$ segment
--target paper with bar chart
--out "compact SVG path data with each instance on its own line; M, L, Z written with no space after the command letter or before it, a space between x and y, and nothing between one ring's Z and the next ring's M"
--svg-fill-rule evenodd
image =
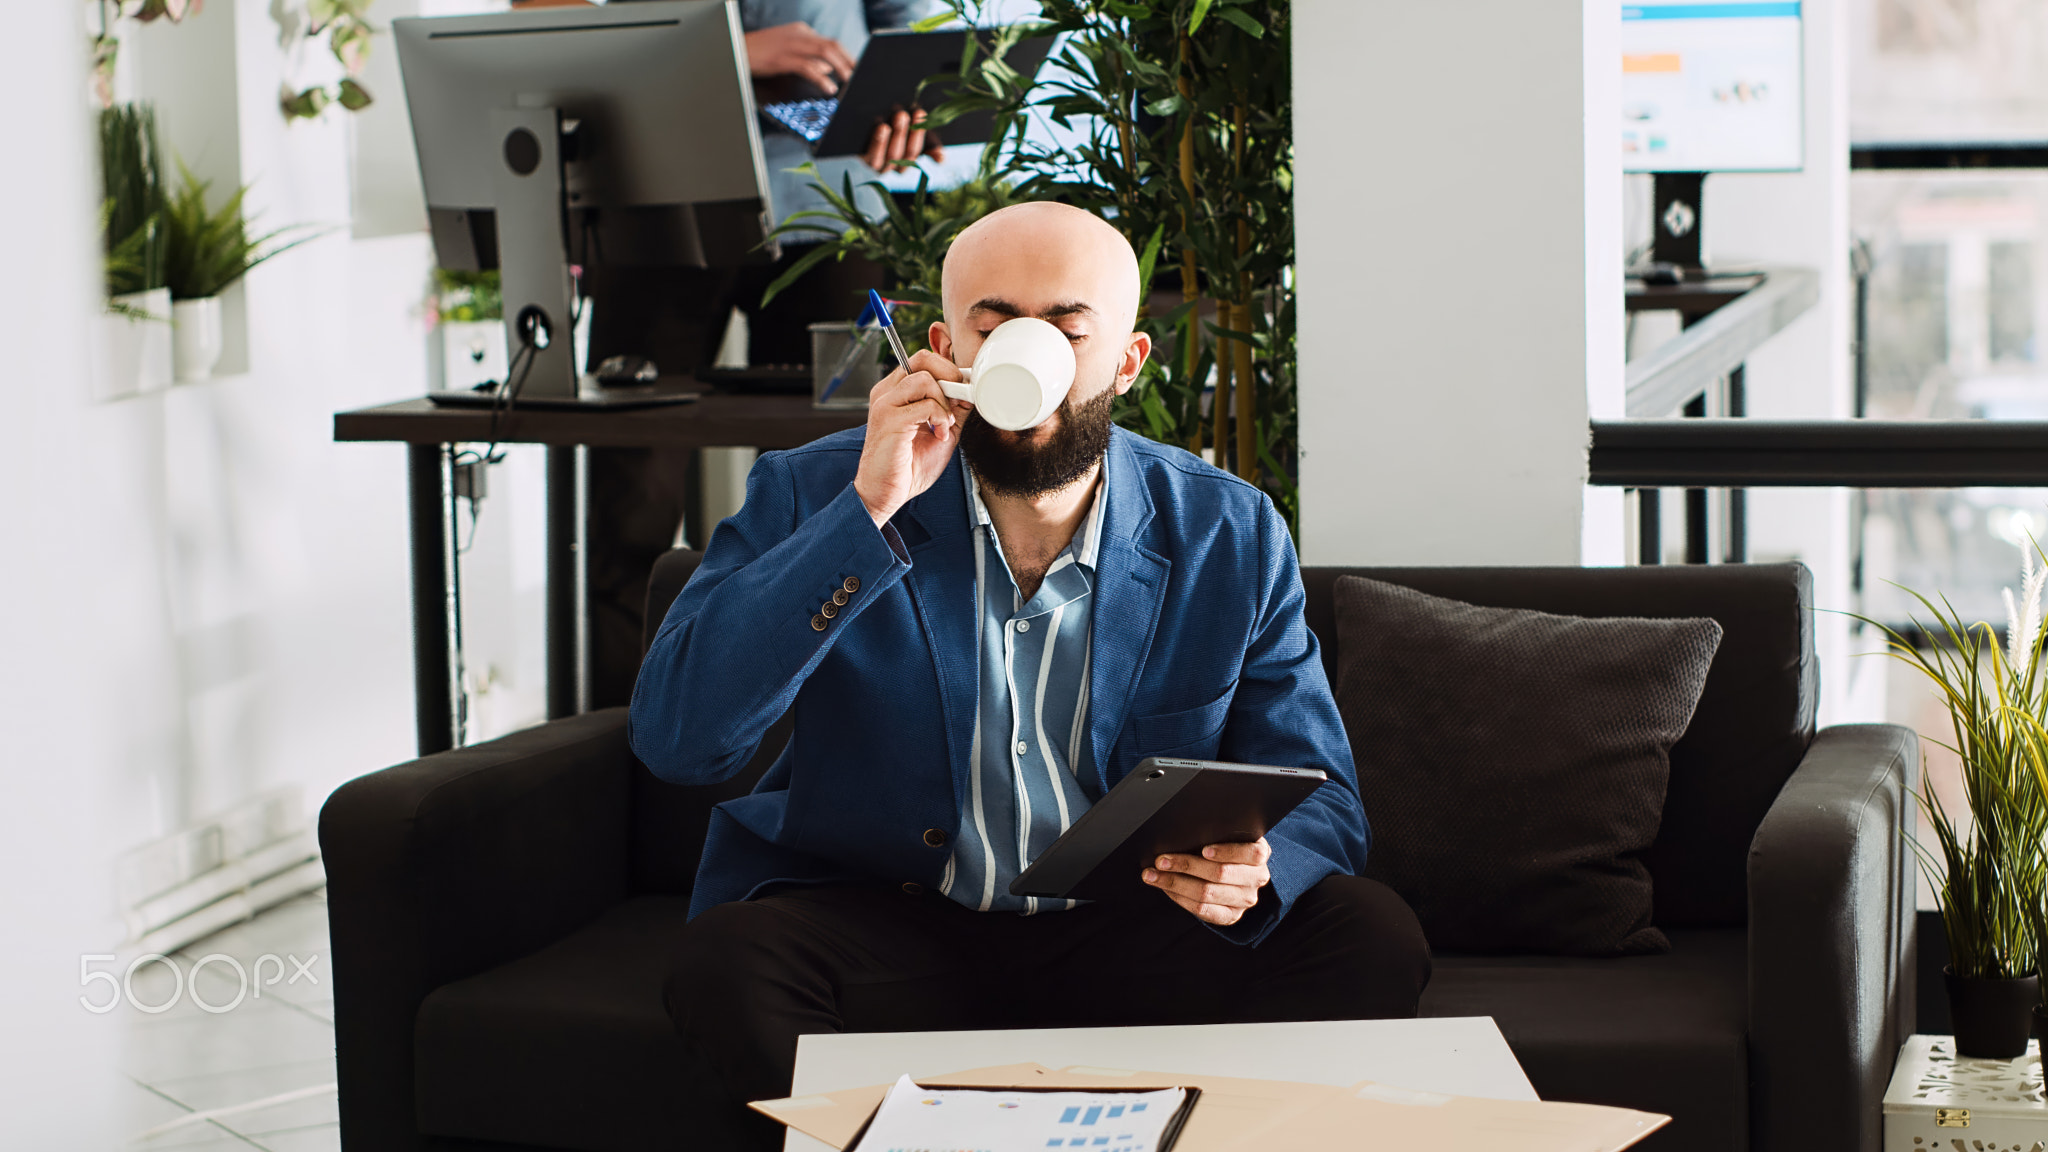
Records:
M1066 1091L1021 1091L921 1088L905 1075L892 1086L854 1152L1050 1152L1055 1149L1091 1152L1159 1152L1161 1140L1187 1097L1184 1089L1137 1092Z

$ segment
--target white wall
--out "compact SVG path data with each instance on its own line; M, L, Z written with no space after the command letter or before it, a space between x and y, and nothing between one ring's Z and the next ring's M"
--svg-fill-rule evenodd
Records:
M1764 418L1846 418L1852 414L1851 360L1853 288L1849 267L1848 156L1849 14L1844 0L1809 0L1804 4L1806 84L1805 170L1788 174L1715 174L1705 183L1705 242L1711 262L1793 264L1821 270L1821 298L1814 308L1758 350L1746 362L1748 414ZM1817 608L1816 641L1822 667L1821 723L1883 719L1884 660L1853 655L1883 647L1852 636L1845 612L1856 608L1851 591L1849 539L1850 493L1839 489L1775 489L1750 493L1750 547L1753 560L1801 559L1814 570Z
M14 156L33 157L33 178L0 180L0 215L12 222L6 276L0 278L0 342L9 352L0 380L0 593L0 804L0 1021L0 1145L25 1148L103 1148L117 1143L109 1112L120 1033L77 1004L79 955L100 950L117 931L109 904L112 853L122 812L120 750L104 720L121 702L95 674L105 658L104 598L122 583L106 567L123 552L107 533L126 521L96 506L86 461L97 454L83 402L88 323L99 287L93 238L97 179L89 157L82 41L75 4L30 4L9 12L10 64L0 71L0 106L19 110L9 134Z
M1303 558L1311 564L1612 563L1621 559L1620 498L1584 489L1588 417L1621 414L1623 371L1618 135L1619 25L1612 3L1599 0L1471 0L1457 4L1309 3L1294 8Z

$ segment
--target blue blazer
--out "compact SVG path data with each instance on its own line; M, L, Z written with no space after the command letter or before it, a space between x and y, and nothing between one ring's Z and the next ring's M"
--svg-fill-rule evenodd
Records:
M794 737L753 792L713 811L690 912L750 897L768 883L874 879L936 886L960 826L978 698L973 543L959 453L930 488L891 518L910 561L902 561L852 490L865 430L856 428L790 451L763 454L751 472L744 507L716 528L701 565L671 607L642 665L630 708L633 751L663 780L695 786L724 781L748 763L768 727L794 705ZM1084 791L1098 798L1150 754L1324 769L1331 779L1270 833L1272 888L1260 905L1223 935L1250 944L1265 936L1300 895L1331 873L1359 874L1370 842L1350 750L1305 614L1297 560L1285 524L1262 491L1183 452L1116 428L1108 450L1111 479L1095 586L1088 733L1078 771ZM820 631L813 621L838 589L848 601ZM929 829L944 832L942 847L927 845Z

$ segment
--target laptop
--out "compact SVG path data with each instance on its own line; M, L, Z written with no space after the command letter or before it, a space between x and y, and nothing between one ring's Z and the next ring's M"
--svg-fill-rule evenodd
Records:
M837 97L764 102L760 109L768 119L809 142L816 157L857 156L867 148L875 124L903 106L937 107L957 86L957 77L970 29L929 31L893 30L873 34L852 75ZM993 112L976 110L953 121L937 132L947 144L985 143L993 132ZM1034 76L1052 50L1056 36L1023 37L1010 51L1005 61L1021 75ZM930 77L948 77L928 85L919 101L919 83ZM986 45L990 30L975 30Z

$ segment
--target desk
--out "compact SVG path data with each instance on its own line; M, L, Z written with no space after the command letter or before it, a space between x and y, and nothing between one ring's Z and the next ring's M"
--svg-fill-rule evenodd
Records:
M788 449L866 422L866 410L816 410L806 396L748 396L708 392L696 403L626 411L512 411L500 417L498 442L547 446L546 647L548 718L575 713L584 510L577 464L579 447L691 449L724 446ZM493 435L488 411L437 407L423 398L336 414L333 435L337 442L400 442L408 445L408 489L417 740L421 756L454 747L461 688L457 683L452 580L455 563L451 515L454 496L449 446L462 442L485 442Z
M1448 1094L1531 1101L1539 1099L1492 1019L1487 1017L1141 1027L806 1035L799 1038L791 1095L803 1096L892 1081L900 1074L928 1075L1025 1062L1060 1068L1079 1066L1231 1076L1346 1086L1365 1080ZM828 1145L793 1130L786 1135L785 1152L826 1152Z

